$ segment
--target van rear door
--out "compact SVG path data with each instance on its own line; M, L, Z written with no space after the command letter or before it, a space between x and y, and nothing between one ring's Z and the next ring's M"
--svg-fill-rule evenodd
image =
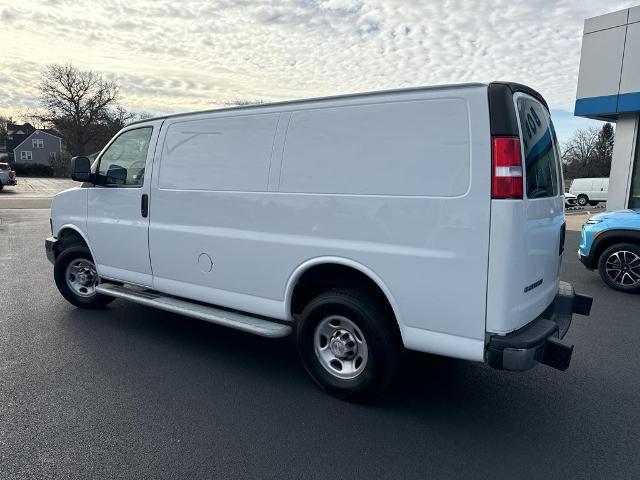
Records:
M539 316L553 300L558 290L561 256L564 239L564 215L562 193L562 174L557 140L546 103L538 93L526 87L512 84L491 84L490 89L490 104L494 142L494 178L505 171L496 166L496 139L507 137L518 140L520 157L512 163L521 165L521 169L511 168L512 182L521 182L522 189L509 196L492 194L491 218L487 316L487 331L502 334L517 330ZM493 117L498 114L509 116L511 121L503 122L503 131L493 131ZM497 104L491 94L491 88L509 89L501 94L502 101Z

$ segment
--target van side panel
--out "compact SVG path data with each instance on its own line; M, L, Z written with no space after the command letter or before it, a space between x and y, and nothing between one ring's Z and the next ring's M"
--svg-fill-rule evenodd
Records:
M457 98L385 103L357 106L345 106L301 111L292 113L287 135L281 174L280 191L294 193L452 197L464 195L469 188L471 164L470 153L469 111L467 101Z
M155 184L151 202L150 247L155 289L254 313L288 319L287 286L299 266L312 259L327 256L347 259L372 271L383 283L397 309L398 320L408 348L482 361L484 345L490 209L490 141L486 85L456 89L416 91L286 105L266 112L283 114L272 135L275 140L286 132L283 148L269 146L271 175L279 169L280 191L228 191L201 188L208 180L200 177L192 184L169 187ZM174 141L171 125L184 119L168 119L159 162L182 161L167 154ZM243 142L229 149L229 162L242 153ZM407 341L406 332L413 328L423 333ZM212 264L199 262L203 254L211 258ZM217 114L206 114L201 119L214 118ZM408 189L401 189L404 177Z

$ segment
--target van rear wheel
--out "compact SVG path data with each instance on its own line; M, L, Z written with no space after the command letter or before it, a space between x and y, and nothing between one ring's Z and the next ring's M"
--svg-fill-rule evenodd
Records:
M297 331L297 341L299 353L306 370L318 385L327 392L339 398L357 401L365 400L388 385L399 367L402 351L402 344L395 319L389 317L384 306L377 298L364 292L344 289L336 289L323 293L315 298L304 308Z
M95 288L99 283L99 278L90 252L87 247L77 245L66 248L57 257L54 266L54 278L58 289L64 298L75 306L83 308L98 308L104 306L114 300L114 297L107 296L96 292Z

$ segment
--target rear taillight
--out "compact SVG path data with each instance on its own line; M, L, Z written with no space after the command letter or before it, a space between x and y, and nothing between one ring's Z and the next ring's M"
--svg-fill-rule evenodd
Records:
M492 145L492 199L523 199L523 177L520 142L518 137L494 137Z
M10 171L8 175L10 179L14 179L15 177L15 173L14 171Z

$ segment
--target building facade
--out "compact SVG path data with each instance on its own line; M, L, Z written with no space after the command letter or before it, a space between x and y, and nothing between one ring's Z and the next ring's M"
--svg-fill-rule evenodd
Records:
M9 161L12 163L24 163L50 165L50 160L62 152L62 142L61 138L47 131L33 128L28 124L20 126L8 136L8 145ZM31 129L25 128L28 125Z
M585 20L575 110L575 115L617 123L608 195L608 210L640 207L640 5Z
M10 163L15 163L14 153L14 149L37 129L29 123L19 124L14 124L10 123L7 125L6 146L6 152L8 155L8 159Z

